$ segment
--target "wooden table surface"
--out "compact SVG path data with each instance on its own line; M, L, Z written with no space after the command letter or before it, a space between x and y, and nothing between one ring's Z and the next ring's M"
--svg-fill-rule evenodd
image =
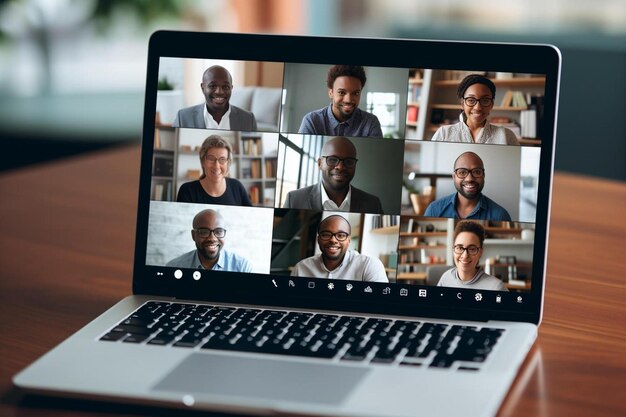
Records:
M130 292L139 166L139 147L120 148L3 174L0 179L0 416L49 416L172 415L171 411L154 408L22 395L11 386L12 376ZM626 234L626 184L559 173L555 178L545 309L537 341L500 410L501 416L626 416Z

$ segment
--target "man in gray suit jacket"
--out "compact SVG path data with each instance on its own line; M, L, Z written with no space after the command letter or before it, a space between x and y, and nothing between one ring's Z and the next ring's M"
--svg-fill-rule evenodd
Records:
M297 190L288 193L283 207L288 208L356 212L383 214L382 205L378 197L358 189L350 185L355 174L357 161L356 149L353 143L346 137L336 137L326 142L322 149L322 155L318 160L318 167L322 173L322 182Z
M205 103L189 107L179 110L177 115L172 125L173 127L253 131L257 131L257 124L253 113L229 104L233 86L231 74L223 67L215 65L208 68L203 75L203 80L200 85L205 99Z

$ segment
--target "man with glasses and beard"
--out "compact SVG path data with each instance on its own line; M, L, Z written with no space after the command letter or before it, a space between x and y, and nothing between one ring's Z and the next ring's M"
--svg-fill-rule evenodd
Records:
M445 197L436 200L429 205L424 213L425 217L442 217L464 219L474 219L498 221L512 221L508 211L481 193L485 179L485 170L483 162L479 156L472 152L465 152L458 157L454 164L454 171L452 175L457 192Z
M326 210L383 214L382 205L379 198L356 188L350 185L356 171L356 166L358 161L356 149L353 143L346 137L335 137L326 142L322 149L322 155L318 160L318 167L322 174L322 182L304 188L289 192L286 197L283 207L288 208L318 210Z
M210 209L206 209L197 213L193 220L191 234L192 238L196 245L196 249L186 253L168 262L166 266L171 267L240 272L252 272L252 267L249 261L241 256L223 249L227 230L223 216L217 211Z
M351 226L345 218L339 215L332 215L322 220L318 226L317 243L322 253L302 260L296 264L291 273L292 276L327 278L376 282L389 282L384 267L380 259L361 254L349 248L351 232Z

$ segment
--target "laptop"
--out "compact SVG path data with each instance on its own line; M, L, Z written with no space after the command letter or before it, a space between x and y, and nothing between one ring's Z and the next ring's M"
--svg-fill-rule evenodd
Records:
M536 337L542 317L561 59L557 48L547 45L175 32L163 31L153 34L149 43L133 285L133 292L13 378L14 384L26 392L179 408L261 415L280 413L325 416L487 416L496 414Z

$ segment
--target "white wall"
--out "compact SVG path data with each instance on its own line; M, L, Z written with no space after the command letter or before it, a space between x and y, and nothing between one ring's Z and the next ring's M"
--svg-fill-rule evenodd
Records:
M247 207L151 201L150 207L146 259L146 265L164 265L169 261L187 252L195 249L195 243L191 237L192 221L194 216L203 209L215 209L224 217L227 231L224 248L247 258L253 266L253 272L264 273L269 273L270 266L273 217L273 209L253 207Z
M441 179L437 180L436 198L441 198L456 191L452 177L454 162L459 155L468 151L476 153L483 161L485 169L485 179L483 193L507 210L514 221L522 221L535 222L535 217L520 219L520 197L521 147L517 146L464 144L452 143L420 142L419 151L410 151L405 154L405 165L409 164L419 167L419 173L431 173L450 174L450 179Z

